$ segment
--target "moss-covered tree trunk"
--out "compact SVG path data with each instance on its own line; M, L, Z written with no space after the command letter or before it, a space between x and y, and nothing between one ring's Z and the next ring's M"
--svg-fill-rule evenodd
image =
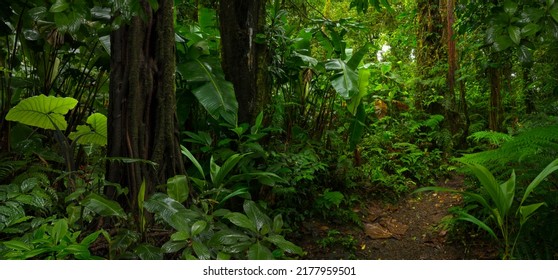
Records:
M421 79L416 100L416 106L431 114L439 114L445 117L443 125L455 138L463 135L464 125L456 105L455 76L457 68L457 53L453 34L454 12L454 0L417 0L417 58L418 75ZM439 82L440 77L446 77L445 81Z
M220 2L219 15L222 50L222 66L226 79L233 83L239 106L239 122L251 122L270 100L270 90L267 79L268 53L265 44L257 44L257 34L263 33L265 25L265 0L229 0Z
M142 163L126 163L118 161L109 161L107 168L107 180L129 188L127 207L131 210L137 209L137 196L141 183L145 180L148 194L152 192L156 185L165 183L168 178L185 172L179 145L176 121L175 78L175 39L173 13L173 0L159 0L159 6L156 12L151 8L146 0L140 0L144 16L132 18L130 22L111 34L111 57L110 100L108 118L108 156L150 161L157 165Z

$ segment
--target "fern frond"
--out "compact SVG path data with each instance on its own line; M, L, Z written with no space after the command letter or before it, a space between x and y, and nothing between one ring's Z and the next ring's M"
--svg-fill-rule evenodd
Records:
M506 142L512 139L512 136L509 135L504 133L492 131L479 131L470 135L470 136L466 138L473 141L478 144L484 143L488 143L490 145L494 147L497 147Z
M517 173L521 173L521 169L527 172L530 170L536 170L540 169L539 167L547 165L549 162L558 157L558 126L555 125L551 126L534 128L523 132L505 142L497 149L471 154L465 155L458 160L463 163L472 164L479 164L484 166L496 173L500 170L510 171L510 165L515 167Z
M8 182L3 182L12 176L20 169L26 165L27 163L26 161L16 160L14 160L10 157L1 157L0 160L0 183L6 183Z

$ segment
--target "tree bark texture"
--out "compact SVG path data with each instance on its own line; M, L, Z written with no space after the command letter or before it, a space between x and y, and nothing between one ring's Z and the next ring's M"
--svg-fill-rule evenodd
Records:
M454 35L453 25L455 20L454 14L455 0L419 0L417 3L417 24L418 28L417 41L417 57L418 73L423 83L419 85L416 103L417 107L424 110L430 114L439 114L445 117L443 124L444 128L448 129L454 137L465 133L463 122L457 108L455 93L455 75L457 68L457 53ZM446 83L438 83L436 79L446 76ZM440 63L447 63L447 70L446 75L443 74L444 69Z
M501 131L502 116L501 115L502 111L501 92L501 74L498 68L490 67L487 69L488 73L488 77L490 81L490 88L489 111L489 129L493 131Z
M175 39L173 15L173 0L159 0L159 8L155 13L146 0L141 0L144 16L132 18L130 22L111 34L111 59L110 98L108 118L108 157L114 157L144 160L154 162L155 166L144 163L124 163L120 161L109 161L107 168L107 180L129 188L127 204L129 210L135 210L137 206L137 195L142 182L146 181L146 195L153 192L156 185L165 183L168 178L178 174L185 174L179 143L176 116L175 81Z
M238 119L240 123L253 121L270 99L270 90L267 79L268 54L266 46L256 42L256 35L264 32L265 22L265 0L229 0L220 2L219 15L222 50L222 66L226 79L233 83L236 96L239 106Z

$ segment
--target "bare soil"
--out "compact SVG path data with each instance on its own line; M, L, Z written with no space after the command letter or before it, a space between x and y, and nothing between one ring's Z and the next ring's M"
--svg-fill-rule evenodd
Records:
M457 230L449 209L462 203L461 195L444 192L426 192L418 194L410 194L402 198L395 204L378 201L371 201L362 209L353 209L361 216L363 227L355 226L351 221L314 221L304 224L301 230L304 237L300 240L295 241L304 248L307 253L304 259L344 259L393 260L451 260L474 259L498 259L498 253L493 243L484 239L482 234ZM447 187L458 188L462 187L462 178L455 178L442 184Z

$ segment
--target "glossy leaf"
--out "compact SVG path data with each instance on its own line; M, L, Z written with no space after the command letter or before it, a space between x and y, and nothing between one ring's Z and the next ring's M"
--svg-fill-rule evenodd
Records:
M251 246L248 251L247 254L249 260L270 260L274 259L272 254L270 250L259 242L257 242Z
M186 175L177 175L167 180L167 194L173 199L180 203L184 203L188 199L189 195L189 190L188 179Z
M82 202L83 206L98 214L102 216L113 216L124 219L127 217L124 211L120 205L116 201L110 200L99 195L94 193L92 193L85 198Z
M56 1L51 7L49 11L53 13L57 13L62 12L66 10L70 7L70 4L65 0L56 0Z
M161 248L163 253L167 253L167 254L171 253L175 253L187 247L188 246L188 242L186 241L172 241L172 240L163 244Z
M211 174L212 182L216 188L222 185L229 174L236 166L247 154L233 154L225 161L221 167L220 167L214 163L213 158L211 158Z
M526 25L521 29L521 34L526 37L535 35L536 34L541 30L541 26L537 24L533 23L530 23Z
M166 195L161 193L156 193L146 201L145 200L144 207L145 209L150 212L158 215L173 228L178 231L185 231L190 232L191 228L191 221L199 218L199 214L192 210L186 208L180 203Z
M255 202L250 200L246 200L244 203L243 208L248 217L253 223L255 225L257 230L260 231L265 227L267 227L267 231L268 233L271 229L272 224L271 219L258 208Z
M205 230L207 226L207 222L203 220L199 220L194 223L191 228L191 232L192 236L194 236L198 235Z
M218 232L213 235L210 241L210 245L217 247L222 246L228 246L250 241L250 237L246 234L235 231L229 229L225 229Z
M192 247L197 257L201 260L209 260L211 257L210 252L207 246L204 244L196 240L195 239L192 243Z
M51 233L51 235L54 240L54 244L58 244L63 237L68 233L68 225L66 220L64 219L58 219L60 220L56 221L52 228Z
M163 253L161 249L161 248L153 246L153 245L146 244L142 244L137 247L134 250L140 259L145 260L162 260L163 258Z
M178 70L187 81L192 82L196 82L201 84L192 90L192 91L200 103L212 117L217 120L220 116L229 124L233 126L237 126L238 103L235 96L233 85L227 81L219 74L214 72L216 70L212 65L210 61L196 59L179 66ZM213 65L218 65L214 63Z
M339 95L344 98L348 99L359 93L358 92L358 75L355 70L350 68L343 60L339 59L334 59L329 61L325 64L326 70L334 71L336 72L331 79L331 84Z
M10 249L20 251L28 251L32 249L29 245L21 241L17 240L13 239L15 240L11 240L2 242L3 245Z
M192 163L196 167L198 171L202 176L203 179L205 179L205 174L203 169L201 166L201 165L193 155L186 147L182 146L181 147L182 154L184 154Z
M550 8L549 12L552 18L557 22L558 22L558 3L556 3Z
M64 116L66 114L77 105L78 101L75 99L68 97L63 98L51 96L39 95L22 100L22 101L10 110L6 116L6 120L11 121L16 121L28 125L45 129L56 130L65 130L67 127L67 123Z
M283 219L281 214L274 216L273 225L273 232L277 234L281 233L282 229L284 222L283 224Z
M85 246L88 247L94 242L96 241L98 237L102 232L104 230L98 230L90 234L81 240L80 244Z
M512 15L516 12L518 8L518 4L516 0L505 0L503 5L504 9L504 10L508 15Z
M223 216L227 219L232 223L238 226L249 230L255 233L258 232L256 226L253 221L252 221L245 215L241 213L235 212L233 212Z
M517 45L519 45L521 40L521 28L516 26L512 26L514 25L508 27L508 33L512 41Z
M297 246L291 242L286 240L285 239L282 235L271 235L267 237L264 239L272 243L282 250L288 253L300 255L300 256L303 255L303 249L298 246Z

